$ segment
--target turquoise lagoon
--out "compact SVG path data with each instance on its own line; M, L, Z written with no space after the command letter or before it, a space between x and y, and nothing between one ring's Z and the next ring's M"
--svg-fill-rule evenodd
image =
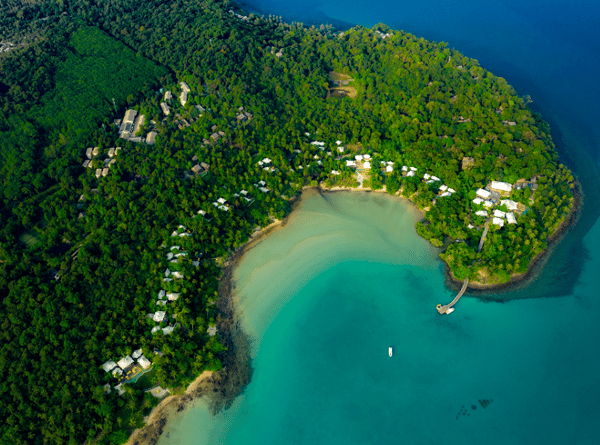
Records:
M512 84L520 95L531 95L533 108L549 122L562 159L579 177L586 195L580 219L535 272L536 280L502 295L478 294L482 299L463 297L452 315L439 317L434 305L450 301L454 294L444 286L443 270L435 249L417 236L413 226L420 216L404 201L380 194L348 193L306 195L286 227L268 237L246 255L236 272L238 305L242 325L252 339L253 380L230 409L211 417L203 400L197 401L169 422L160 445L233 444L600 444L600 433L596 427L600 414L600 306L597 275L600 268L599 182L600 134L600 32L600 3L595 0L507 0L421 1L383 0L368 3L363 0L251 0L249 6L264 13L307 23L333 23L340 29L355 23L370 27L378 21L429 39L444 41ZM483 410L479 400L494 400ZM388 358L387 347L394 347L394 357Z
M176 416L167 426L160 445L217 444L455 444L598 444L597 424L600 414L598 382L600 324L596 321L600 310L595 279L600 263L600 231L598 225L585 239L592 251L572 297L516 300L501 304L463 297L450 316L439 316L434 305L450 301L454 294L445 288L442 268L436 250L415 233L414 224L420 217L412 205L401 199L377 193L343 192L321 195L311 190L283 229L269 236L245 255L235 273L240 321L252 340L253 380L229 410L212 417L201 399ZM485 410L478 400L491 400ZM388 357L388 346L395 348L393 358Z

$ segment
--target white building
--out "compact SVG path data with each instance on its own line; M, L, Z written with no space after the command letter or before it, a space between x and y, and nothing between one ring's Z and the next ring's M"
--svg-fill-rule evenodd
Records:
M118 366L122 369L125 369L134 363L134 361L131 357L131 356L128 355L124 357L117 362Z
M492 222L495 226L496 225L500 227L503 227L504 223L504 220L500 218L496 217L495 216L492 220Z
M364 169L370 169L371 167L371 165L369 161L365 161L363 165Z
M170 113L170 107L165 102L161 102L160 105L163 112L167 117Z
M386 168L386 172L393 172L393 166L391 165L387 165Z
M481 217L482 217L486 218L488 215L487 211L483 210L480 210L475 213L475 214Z
M494 209L494 216L500 218L504 218L506 215L506 213L500 210L496 209L495 211Z
M350 167L354 167L356 166L356 162L352 160L346 160L346 166Z
M516 224L517 222L516 218L513 212L509 212L507 213L506 214L506 218L508 223L511 224Z
M152 318L154 321L159 323L163 321L166 315L166 312L164 311L156 311L158 312L154 313Z
M144 356L143 355L137 360L141 367L146 370L147 369L151 366L151 362Z
M364 160L363 159L363 155L355 155L355 160L360 161Z
M512 200L507 199L499 201L501 202L499 203L506 206L508 210L517 210L518 206L518 203Z
M491 192L490 192L487 190L479 188L476 192L476 194L477 196L482 198L485 199L489 198L491 196Z
M114 361L110 360L101 365L101 366L105 372L109 372L117 366L117 365Z
M142 357L143 352L141 348L133 352L131 356L134 359L138 359L141 355Z
M512 185L508 183L504 182L496 181L492 181L491 184L490 189L505 192L511 192L512 190Z
M191 90L187 83L182 81L180 84L181 90L187 93L191 92Z
M188 94L186 91L182 91L179 96L179 100L182 106L186 106L185 105L187 102Z
M176 301L178 298L180 294L181 293L168 292L166 295L168 300L171 301Z

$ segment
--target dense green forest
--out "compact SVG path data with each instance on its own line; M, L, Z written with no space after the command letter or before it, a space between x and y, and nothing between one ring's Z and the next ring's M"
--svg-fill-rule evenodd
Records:
M140 348L153 362L151 382L175 388L184 385L205 369L218 370L224 345L207 331L220 319L215 303L223 258L247 241L256 228L290 212L289 200L306 186L355 184L355 169L345 163L357 154L370 154L376 167L382 161L394 163L392 172L373 167L367 185L401 193L426 211L426 219L417 225L418 232L437 246L457 239L440 253L456 277L503 283L514 273L524 272L572 207L573 176L558 161L548 127L507 84L452 48L380 25L337 32L328 26L316 28L248 14L229 1L166 0L40 0L4 3L0 18L6 36L26 43L0 57L0 225L0 291L4 312L0 351L0 444L79 443L94 439L101 443L122 443L155 401L142 384L125 385L125 394L106 393L102 386L118 382L99 365L125 356ZM535 178L536 193L527 188L512 192L510 198L525 207L516 224L491 229L482 252L476 252L485 220L476 216L475 191L493 180L511 182ZM155 145L121 140L115 123L129 107L146 116L143 133L153 128L158 134ZM356 98L329 97L331 70L351 76ZM121 147L106 177L94 175L111 147ZM422 180L426 171L457 192L441 199L440 184ZM88 146L100 149L91 169L82 167ZM161 306L160 290L180 294L177 299ZM173 93L168 117L160 109L167 90ZM165 311L169 319L157 325L147 314ZM208 174L194 175L191 167L201 162L209 165ZM184 81L191 89L184 105L177 101ZM420 174L410 177L402 173L402 165L414 166ZM166 267L185 278L167 281ZM151 331L157 326L175 328L170 334ZM219 197L228 207L217 207Z

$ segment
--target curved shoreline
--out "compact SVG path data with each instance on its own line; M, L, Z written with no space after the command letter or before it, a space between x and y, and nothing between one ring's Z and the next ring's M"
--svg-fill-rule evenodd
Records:
M204 371L189 385L183 394L170 395L163 399L157 406L153 408L149 415L144 419L145 425L133 431L125 445L151 445L156 443L162 434L164 427L170 418L177 412L181 411L189 402L209 393L213 383L214 373L211 371Z
M584 195L580 183L575 181L574 198L572 208L564 220L557 228L547 241L547 247L531 259L526 272L512 275L510 280L504 283L484 284L474 281L469 283L468 288L469 296L488 301L491 299L498 301L504 301L504 298L492 298L488 295L483 299L484 293L491 291L499 292L503 294L523 288L536 279L542 272L543 267L549 259L556 246L563 240L573 226L578 222L583 204ZM446 262L442 260L444 267L446 286L454 290L459 290L464 281L455 278Z
M523 288L541 273L541 269L550 257L552 251L578 221L583 204L583 191L580 183L575 181L573 205L568 215L549 238L547 247L535 256L530 262L526 272L518 274L513 274L508 282L502 283L485 284L470 280L467 290L469 296L489 301L491 297L482 298L483 294L491 291L504 293ZM444 266L445 283L446 287L457 292L463 284L463 280L456 279L447 263L440 258ZM317 188L320 192L355 191L360 191L378 193L387 193L385 188L374 190L368 188L346 187L324 187L321 183ZM398 191L395 195L411 203L419 212L424 212L411 199L405 198ZM496 298L494 300L500 301L504 300ZM307 189L312 187L303 187Z
M219 298L217 303L220 314L217 323L222 342L227 349L220 356L224 368L216 373L205 371L189 386L184 394L166 397L159 405L155 407L146 419L147 424L134 431L125 445L153 445L157 443L168 421L178 412L191 402L204 396L208 396L209 409L213 413L229 408L237 396L243 393L252 378L252 370L250 354L251 340L243 331L235 311L235 290L234 271L245 254L268 236L286 226L292 213L300 204L303 198L301 194L290 200L291 212L281 220L276 220L267 226L254 232L247 241L228 256L222 268L222 273L219 283ZM492 291L508 292L522 287L536 278L556 245L560 242L579 218L583 197L580 185L576 183L573 206L569 214L548 240L548 247L541 252L530 262L527 272L513 277L507 283L488 285L468 284L468 295L486 301L501 302L505 299L494 298L482 293ZM317 187L305 186L302 190L314 189L320 193L334 193L344 191L358 191L370 193L389 193L384 189L378 189L346 187L326 187L321 184ZM463 282L455 279L446 263L440 259L444 265L445 286L452 290L459 288ZM404 197L399 192L392 196L397 196L412 204L419 212L423 212L414 202Z

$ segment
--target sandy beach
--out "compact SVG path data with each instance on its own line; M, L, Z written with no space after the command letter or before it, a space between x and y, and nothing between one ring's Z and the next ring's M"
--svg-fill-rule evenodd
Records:
M207 394L210 398L210 408L212 412L217 412L230 406L238 395L242 393L252 377L252 367L250 357L250 341L242 330L235 311L235 285L233 274L235 269L245 254L269 235L285 227L290 220L290 214L302 203L302 195L291 199L292 212L281 220L276 219L264 228L258 228L252 233L247 242L229 255L223 265L219 288L218 308L220 312L218 327L223 343L228 349L222 356L223 369L217 373L206 371L190 384L184 394L168 396L155 408L145 420L146 426L134 431L126 445L153 445L157 442L169 418L195 399ZM473 291L471 296L484 299L484 291L508 291L518 286L522 286L537 276L537 272L550 255L553 247L562 239L569 228L577 219L582 197L577 194L571 213L560 226L549 241L549 247L538 255L532 262L527 273L514 276L510 282L499 285L483 285L475 283L469 285L469 291ZM320 187L304 187L303 191L312 189L319 193L332 193L344 191L355 191L377 193L387 193L385 189L373 190L369 188L337 187ZM454 279L448 267L445 266L446 286L453 289L463 284ZM410 199L405 199L399 192L395 195L412 203L419 212L423 214Z
M205 395L212 386L214 373L211 371L204 371L188 386L184 394L167 396L156 406L146 418L144 427L134 430L134 431L125 445L152 445L157 442L169 418L184 407L188 403L192 400Z

